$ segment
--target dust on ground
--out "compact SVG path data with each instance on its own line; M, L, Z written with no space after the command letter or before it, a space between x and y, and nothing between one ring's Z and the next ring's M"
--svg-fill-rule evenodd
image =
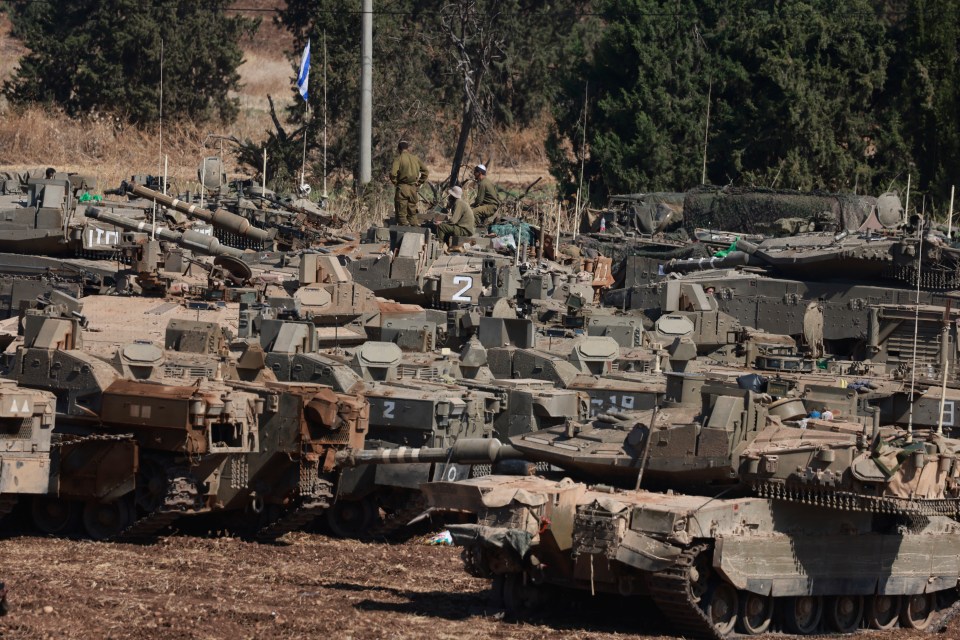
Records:
M544 638L605 640L628 637L662 637L667 632L655 611L631 601L605 596L565 599L527 623L508 619L491 603L487 581L464 574L457 548L428 546L417 539L403 544L369 543L334 539L315 534L295 533L272 545L252 543L235 538L167 537L148 545L106 543L25 536L0 539L0 576L10 588L11 614L0 620L1 638L134 639L304 638L331 637L346 639L398 638L423 640L513 638L524 640ZM912 636L902 632L859 634L863 638L890 640ZM960 626L954 621L947 633L954 638Z

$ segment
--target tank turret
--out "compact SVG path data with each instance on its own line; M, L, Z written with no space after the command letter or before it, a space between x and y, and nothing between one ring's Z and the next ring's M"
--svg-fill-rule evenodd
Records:
M189 230L182 232L178 232L156 227L147 222L134 220L93 207L88 207L85 212L85 216L114 225L126 230L140 232L152 235L159 239L174 243L181 247L212 256L228 256L241 259L246 253L242 250L220 244L218 238L195 231Z

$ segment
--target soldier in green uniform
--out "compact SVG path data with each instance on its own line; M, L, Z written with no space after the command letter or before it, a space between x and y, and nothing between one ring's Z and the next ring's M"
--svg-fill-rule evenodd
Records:
M474 170L474 178L477 183L477 194L471 207L475 215L476 221L482 224L486 224L491 221L501 203L492 180L487 177L487 173L485 165L479 163Z
M395 205L396 221L398 225L414 225L418 223L416 217L418 210L418 189L426 180L428 176L428 170L415 155L409 152L409 143L405 141L399 141L397 149L398 154L393 162L390 174L390 180L396 186L395 197Z
M449 189L448 206L451 212L448 221L437 225L437 234L444 243L451 237L468 237L475 234L476 226L474 214L470 206L462 198L463 194L461 186L454 186Z

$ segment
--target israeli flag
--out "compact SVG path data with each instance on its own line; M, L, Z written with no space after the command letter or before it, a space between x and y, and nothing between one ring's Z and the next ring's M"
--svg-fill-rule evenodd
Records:
M310 58L310 42L309 39L304 49L297 80L297 85L299 93L305 101L308 101L308 88L309 80Z

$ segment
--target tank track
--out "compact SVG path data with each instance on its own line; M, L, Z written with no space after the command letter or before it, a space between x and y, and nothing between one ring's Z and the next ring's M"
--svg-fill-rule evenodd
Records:
M726 637L718 633L712 622L700 607L692 590L690 575L690 570L699 555L710 548L706 543L692 547L684 551L670 568L653 574L647 583L650 595L657 607L681 636L689 638L702 638L716 640L722 640Z
M63 434L55 434L50 446L54 448L90 441L134 441L134 434L91 434L85 435Z
M826 487L800 486L764 481L753 481L751 488L756 495L763 498L793 502L846 511L854 511L884 514L917 516L956 515L960 509L960 499L940 499L922 500L885 496L869 496L846 491L834 490Z
M199 503L199 494L195 483L189 475L178 475L171 476L168 483L168 489L161 506L138 520L114 537L113 541L133 541L149 539L171 524L185 513L196 509Z
M333 483L319 478L311 495L303 497L297 506L281 514L279 518L272 521L257 531L255 538L262 542L272 542L289 532L301 529L315 519L325 510L330 507L333 496Z

